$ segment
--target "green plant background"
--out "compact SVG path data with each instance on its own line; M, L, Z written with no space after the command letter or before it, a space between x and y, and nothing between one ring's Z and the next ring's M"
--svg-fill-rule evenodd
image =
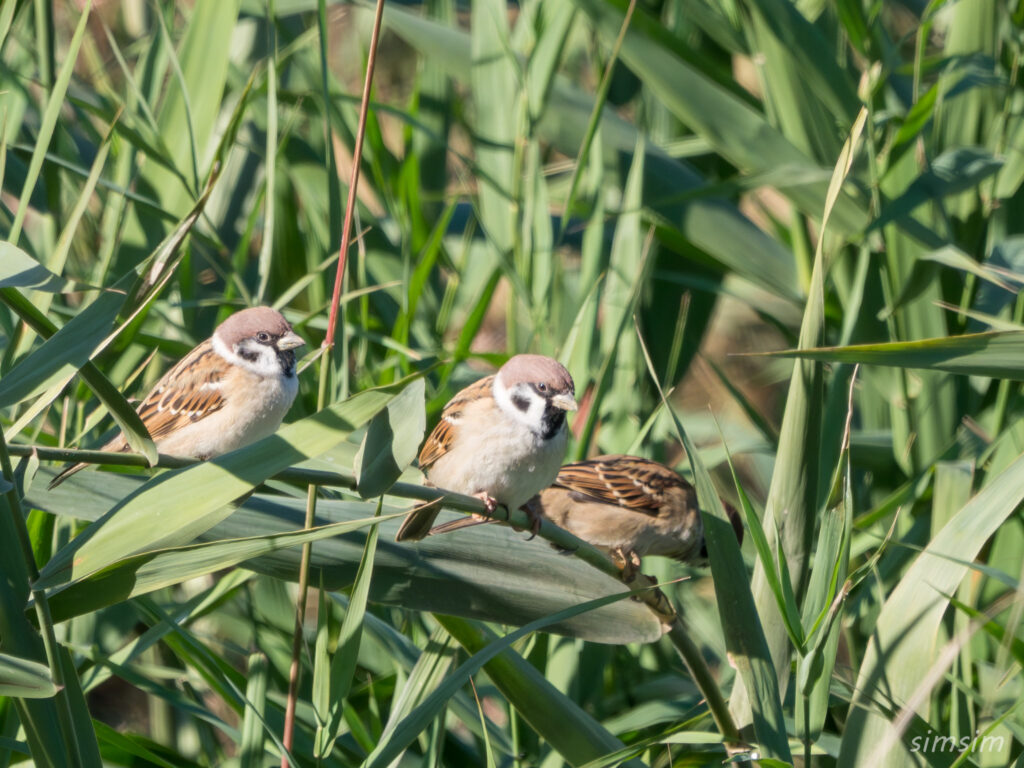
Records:
M670 463L698 484L707 516L721 495L746 513L743 554L709 522L710 572L649 558L754 753L767 765L1001 766L1024 760L1022 605L1024 462L1024 304L1024 94L1019 83L1024 6L985 0L906 2L743 0L524 0L388 4L361 167L357 218L325 408L317 412L317 375L337 260L372 8L304 0L196 0L184 3L8 1L0 4L0 452L0 765L279 765L300 543L315 541L300 690L294 765L720 765L728 754L701 694L649 611L588 563L497 525L405 547L392 542L398 517L422 491L414 450L450 396L514 352L553 354L571 369L581 400L569 456L632 452ZM232 311L260 302L280 307L309 343L300 396L280 434L220 460L159 474L83 472L52 493L44 487L56 468L23 446L97 447L120 425L140 454L155 455L129 404ZM315 529L300 532L310 478L320 485Z

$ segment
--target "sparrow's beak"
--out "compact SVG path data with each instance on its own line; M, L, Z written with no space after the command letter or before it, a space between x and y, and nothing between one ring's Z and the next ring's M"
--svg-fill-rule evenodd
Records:
M560 393L551 398L550 402L553 405L568 412L572 412L578 410L578 404L572 396L564 393Z
M277 340L276 347L280 350L289 350L302 346L306 343L303 339L293 332L289 332Z

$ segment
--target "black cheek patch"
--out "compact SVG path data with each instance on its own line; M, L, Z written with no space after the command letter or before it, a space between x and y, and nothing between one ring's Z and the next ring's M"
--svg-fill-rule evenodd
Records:
M236 347L237 354L243 359L250 362L256 362L259 358L259 353L243 346Z
M515 407L524 413L528 411L530 407L530 403L529 399L520 395L512 395L511 401Z

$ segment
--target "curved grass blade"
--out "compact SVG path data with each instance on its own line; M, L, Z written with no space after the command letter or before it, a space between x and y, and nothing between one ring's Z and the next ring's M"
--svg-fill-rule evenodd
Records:
M871 364L903 368L915 368L943 371L964 375L982 376L1024 381L1024 331L997 331L976 334L926 339L918 341L896 342L829 347L762 353L769 356L788 357L826 362Z
M0 243L0 288L19 288L53 292L62 292L85 286L66 280L50 271L13 243L4 241Z
M26 659L0 652L0 696L23 698L48 698L54 696L58 689L54 683L49 669L46 665Z
M671 417L678 437L685 449L694 476L707 550L715 586L716 600L731 662L746 686L757 742L766 756L791 760L777 677L736 537L719 495L698 452L666 398L638 326L637 333L649 373L657 388L665 409Z
M64 103L66 93L76 64L78 53L86 31L92 3L88 0L85 4L67 50L64 54L64 62L49 94L27 173L25 179L14 221L7 236L8 241L16 244L19 239L32 194L34 189Z
M404 516L402 512L378 518L370 517L333 523L309 529L235 539L211 541L187 546L156 550L124 558L93 574L64 587L57 587L48 597L54 621L62 621L122 602L134 597L177 584L193 578L236 566L281 550L339 535L368 526L376 526L380 521Z
M426 428L426 415L424 407L425 387L423 379L419 378L411 383L380 412L372 418L355 459L354 469L357 480L357 490L364 499L379 496L387 491L399 478L416 457Z

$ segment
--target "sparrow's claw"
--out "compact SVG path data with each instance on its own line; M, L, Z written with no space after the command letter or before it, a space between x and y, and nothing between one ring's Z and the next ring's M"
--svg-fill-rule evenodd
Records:
M625 550L621 547L616 547L610 552L613 563L622 573L621 578L624 583L631 583L636 577L639 571L641 564L641 560L638 554L633 550Z
M480 499L484 504L489 514L493 515L498 506L497 500L485 492L482 491L472 495L476 498ZM482 515L477 514L472 515L478 519L484 519Z
M521 508L527 516L530 522L529 528L530 535L527 541L533 540L539 533L541 528L543 515L535 508L528 503Z
M673 620L676 614L675 610L665 594L657 588L658 580L653 577L643 574L631 567L628 572L623 570L622 580L628 586L632 587L639 583L641 590L644 585L656 588L646 593L638 593L632 596L632 600L646 603L659 617L663 623L668 624Z

